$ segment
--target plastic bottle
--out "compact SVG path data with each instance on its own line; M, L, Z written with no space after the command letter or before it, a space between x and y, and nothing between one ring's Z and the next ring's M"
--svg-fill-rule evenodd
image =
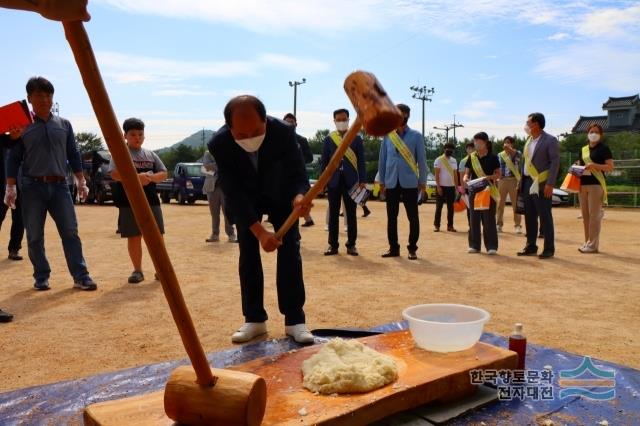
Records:
M509 350L516 352L518 355L518 359L517 370L525 370L526 347L527 341L525 336L523 332L523 325L520 323L516 323L513 333L509 336Z

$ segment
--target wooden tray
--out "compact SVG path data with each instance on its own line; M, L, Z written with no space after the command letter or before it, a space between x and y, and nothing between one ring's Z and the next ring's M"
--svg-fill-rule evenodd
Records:
M354 425L365 424L434 401L448 401L468 394L475 389L470 380L469 371L475 369L515 369L517 362L517 353L480 342L469 350L445 354L430 352L416 347L408 330L358 339L364 344L395 359L400 370L397 382L368 393L334 396L315 395L302 387L301 363L320 350L320 345L313 346L271 357L260 358L244 364L230 367L230 369L250 372L260 375L266 380L268 396L263 425L302 425L313 424ZM172 421L164 415L163 391L91 405L84 411L85 423L89 425L173 425Z

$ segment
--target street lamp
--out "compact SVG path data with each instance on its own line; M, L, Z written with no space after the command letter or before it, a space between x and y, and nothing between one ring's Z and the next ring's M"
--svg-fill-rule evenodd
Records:
M411 86L410 89L413 93L412 97L415 99L418 99L422 101L422 132L423 140L425 137L425 101L432 101L432 97L435 91L433 87L429 89L424 85L420 87L416 86Z
M52 111L53 115L58 116L59 116L59 106L58 102L55 102L53 106Z
M289 81L289 86L294 88L294 98L293 111L293 115L297 117L297 88L298 86L306 83L306 78L302 78L302 80L300 81Z

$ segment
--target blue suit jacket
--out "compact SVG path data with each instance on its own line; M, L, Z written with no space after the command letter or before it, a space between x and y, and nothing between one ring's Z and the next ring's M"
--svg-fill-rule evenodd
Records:
M357 183L366 183L366 167L365 162L363 140L358 134L351 145L351 149L355 152L357 159L358 170L355 170L350 162L344 157L341 162L339 167L332 176L328 184L328 188L335 188L339 186L341 176L343 177L348 189ZM323 172L337 148L337 147L329 135L323 140L323 150L321 162Z
M401 188L417 188L419 184L426 184L427 176L426 155L422 135L418 132L407 127L405 133L401 137L413 155L418 165L419 176L417 177L411 168L397 150L388 136L385 136L381 145L380 149L378 170L379 174L379 181L389 188L395 188L399 181Z

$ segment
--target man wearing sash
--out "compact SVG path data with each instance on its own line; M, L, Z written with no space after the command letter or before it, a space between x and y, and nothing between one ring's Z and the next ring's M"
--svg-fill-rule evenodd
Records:
M580 178L580 191L579 196L583 222L584 226L585 242L578 250L582 253L599 253L599 241L602 219L604 212L603 207L608 202L606 182L604 172L611 172L614 168L611 150L602 141L604 134L602 127L598 124L591 124L587 130L588 144L582 147L579 155L578 165L585 165L585 171Z
M426 189L426 159L424 141L420 133L409 128L407 124L410 114L410 108L404 104L397 104L398 109L403 113L404 119L403 124L397 129L385 136L380 148L378 174L379 172L380 191L385 193L387 214L387 233L389 245L389 249L382 257L397 257L400 253L397 229L397 218L399 211L399 202L403 202L410 226L408 245L408 259L413 260L417 259L417 244L420 229L418 211L418 199Z
M537 244L538 220L540 220L544 241L543 252L537 257L544 259L553 257L555 253L554 228L552 213L552 196L554 187L559 169L559 144L557 138L543 131L545 124L545 118L543 114L537 112L529 115L525 127L525 132L531 136L525 146L523 154L521 190L525 197L525 220L527 243L523 250L517 252L518 256L537 256L538 249Z
M329 226L328 247L323 254L327 256L338 254L339 243L338 239L340 204L341 198L344 203L344 211L347 221L347 239L346 246L348 255L357 256L358 252L356 247L357 231L356 204L348 193L355 186L365 187L366 175L363 139L358 135L350 146L337 169L332 176L328 184L329 218ZM349 112L345 109L337 109L333 114L336 131L331 132L323 141L323 150L321 162L322 170L326 168L338 146L342 143L342 139L349 128Z
M456 197L456 188L459 186L457 178L457 171L458 165L456 160L453 156L455 146L451 143L444 144L444 153L434 161L434 171L436 183L436 208L434 220L434 232L440 232L441 217L443 205L446 203L447 207L447 232L457 232L453 225L454 213L453 205Z
M517 213L516 205L518 184L521 179L520 166L522 153L515 149L515 141L513 137L509 136L504 138L503 150L497 155L500 163L501 177L498 182L498 186L500 197L497 213L497 222L498 232L501 232L504 224L504 213L507 195L509 195L513 211L514 217L515 230L516 234L522 234L521 221L521 215Z

